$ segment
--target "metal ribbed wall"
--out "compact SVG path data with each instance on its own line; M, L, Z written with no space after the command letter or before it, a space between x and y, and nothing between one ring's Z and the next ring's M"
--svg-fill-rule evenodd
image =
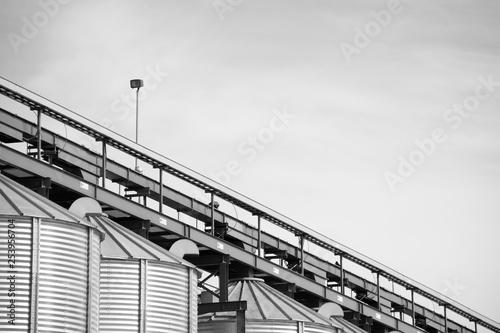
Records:
M94 230L89 235L89 228L85 226L43 220L39 218L23 217L4 217L0 218L0 294L0 332L28 332L36 329L40 332L97 332L98 297L97 293L100 249L100 233ZM10 253L13 258L9 258L9 240L15 240L15 252ZM15 304L13 322L9 323L10 304ZM9 237L9 229L13 231L14 237ZM92 272L89 276L89 265ZM92 242L89 248L89 238ZM89 290L89 278L91 282ZM90 310L91 316L87 316Z
M29 328L31 277L32 221L32 219L27 217L0 217L0 306L0 332L27 332ZM14 239L15 243L15 253L11 252L9 259L8 245L8 241ZM11 319L9 316L11 304L14 304L13 313L14 318L13 324L8 323ZM14 290L9 291L11 283L9 277L15 276ZM14 228L9 228L10 221L13 221ZM9 237L9 229L12 230L10 234L16 237Z
M97 313L94 308L98 306L97 292L101 236L104 235L91 224L77 217L63 208L0 173L0 329L1 333L18 332L74 332L97 333L97 317L91 313Z
M42 221L40 231L40 247L38 305L38 327L39 331L62 332L87 332L88 268L89 260L88 237L88 228L60 223Z
M326 329L316 325L312 325L309 323L304 323L304 333L323 333L327 330ZM339 328L337 331L339 332L343 332L345 331Z
M157 262L149 262L147 272L147 298L146 302L147 306L146 320L147 324L147 332L188 332L188 327L190 319L189 307L190 303L189 291L190 287L189 272L187 266L173 265Z
M126 332L151 333L160 332L197 333L197 283L198 275L195 267L189 263L111 220L101 213L87 212L86 218L106 233L106 238L101 244L100 289L100 305L99 332ZM85 205L95 205L85 197L84 200L74 203L70 209L76 211L85 211Z
M138 291L140 288L140 260L116 260L103 258L101 262L100 275L100 309L99 332L139 332L140 295Z
M198 333L212 333L216 332L223 333L232 333L236 332L236 323L234 320L224 321L220 320L216 322L210 322L204 323L198 327ZM246 326L246 330L248 330L248 323ZM266 333L270 333L269 329Z

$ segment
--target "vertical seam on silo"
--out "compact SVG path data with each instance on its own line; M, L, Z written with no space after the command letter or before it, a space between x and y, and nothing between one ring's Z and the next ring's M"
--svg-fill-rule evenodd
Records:
M140 285L139 308L139 333L146 333L146 326L147 298L147 294L146 296L147 288L147 260L143 259L140 262Z
M30 332L37 333L38 329L38 294L39 272L39 261L40 257L39 254L40 234L40 218L32 218L32 259L31 276L32 280L31 285L31 291L30 308L31 312L30 319Z
M92 329L92 322L93 300L92 294L93 272L93 247L94 243L93 234L92 230L89 228L87 229L88 237L87 263L88 270L87 283L87 332L91 333L95 332Z
M188 286L187 295L188 311L188 315L187 322L188 326L187 331L191 333L191 319L193 314L192 313L191 295L191 291L192 285L191 287L192 281L191 282L192 277L192 273L190 269L188 267Z
M301 321L298 321L297 324L297 329L298 333L304 333L305 331L305 323Z

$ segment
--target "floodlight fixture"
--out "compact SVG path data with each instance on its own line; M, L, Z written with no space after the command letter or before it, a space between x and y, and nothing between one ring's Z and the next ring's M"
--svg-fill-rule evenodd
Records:
M144 80L138 79L132 79L134 80L130 80L130 87L133 89L137 88L138 89L144 86L143 81Z

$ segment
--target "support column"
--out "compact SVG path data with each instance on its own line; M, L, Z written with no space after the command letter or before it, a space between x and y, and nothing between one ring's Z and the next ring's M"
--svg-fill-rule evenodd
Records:
M160 185L159 192L159 197L160 195L159 202L159 212L162 213L163 211L163 199L164 195L163 180L163 170L160 166L159 169L159 187Z
M262 216L258 215L258 226L257 243L257 247L258 251L257 254L260 258L262 256L261 249L261 217Z
M245 312L245 310L237 310L236 313L236 333L245 333L246 331Z
M102 139L102 187L105 188L106 177L107 169L107 148L106 139Z
M380 271L377 271L377 304L378 310L381 310L380 301Z
M301 256L300 261L301 265L301 275L304 275L304 241L305 239L304 234L302 234L298 237L300 237L300 246Z
M219 265L219 289L220 293L219 300L220 303L227 302L228 300L228 295L229 273L229 268L230 256L228 255L223 255L221 259L221 263Z
M37 159L40 160L41 160L41 140L42 142L41 116L42 115L41 110L38 110L37 115Z
M447 311L447 304L442 305L444 306L444 318L445 328L445 332L443 333L448 333L448 328Z
M211 192L211 235L214 236L215 234L215 227L214 212L215 206L214 208L215 197L213 192Z
M339 262L340 268L340 278L341 290L341 294L345 295L344 275L343 262L343 254L340 254Z
M414 292L414 291L413 287L411 290L411 294L412 310L412 323L414 327L416 325L415 310Z

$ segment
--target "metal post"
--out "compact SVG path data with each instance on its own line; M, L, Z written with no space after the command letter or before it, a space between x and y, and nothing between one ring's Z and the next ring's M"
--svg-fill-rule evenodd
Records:
M228 300L228 289L229 271L228 267L229 263L230 260L228 255L222 255L221 259L221 263L219 265L219 289L220 293L219 302L227 302Z
M214 211L214 203L215 201L214 194L215 193L211 192L211 235L215 235L215 228Z
M411 294L412 310L412 323L414 327L416 325L415 310L414 292L414 289L411 289Z
M479 332L478 331L478 329L477 320L474 321L475 327L475 333Z
M138 102L139 86L136 90L136 134L135 143L138 144L139 135L138 131L139 127L139 117ZM137 172L138 163L138 159L136 156L135 161L135 168Z
M300 241L301 259L301 275L304 275L304 234L302 234L298 237L300 237Z
M381 310L380 301L380 273L381 272L377 271L377 305L379 310Z
M42 114L40 109L39 108L37 115L37 138L37 159L40 160L41 160L41 142L42 138L41 127L41 118Z
M243 310L237 310L236 313L236 332L239 333L245 333L246 329L245 316L245 311Z
M447 311L447 304L442 305L444 306L444 318L445 328L445 332L443 333L448 333L448 328Z
M106 177L107 169L107 150L106 139L103 139L102 142L102 187L105 188Z
M258 226L257 243L258 253L257 253L260 258L261 256L261 217L262 216L258 215Z
M160 185L159 192L159 197L160 195L159 204L159 212L162 213L163 211L163 199L164 195L163 180L163 170L160 166L159 171L159 187Z
M341 292L344 296L345 293L344 278L343 260L343 256L344 255L340 254L339 262L340 268L340 278L341 288Z

